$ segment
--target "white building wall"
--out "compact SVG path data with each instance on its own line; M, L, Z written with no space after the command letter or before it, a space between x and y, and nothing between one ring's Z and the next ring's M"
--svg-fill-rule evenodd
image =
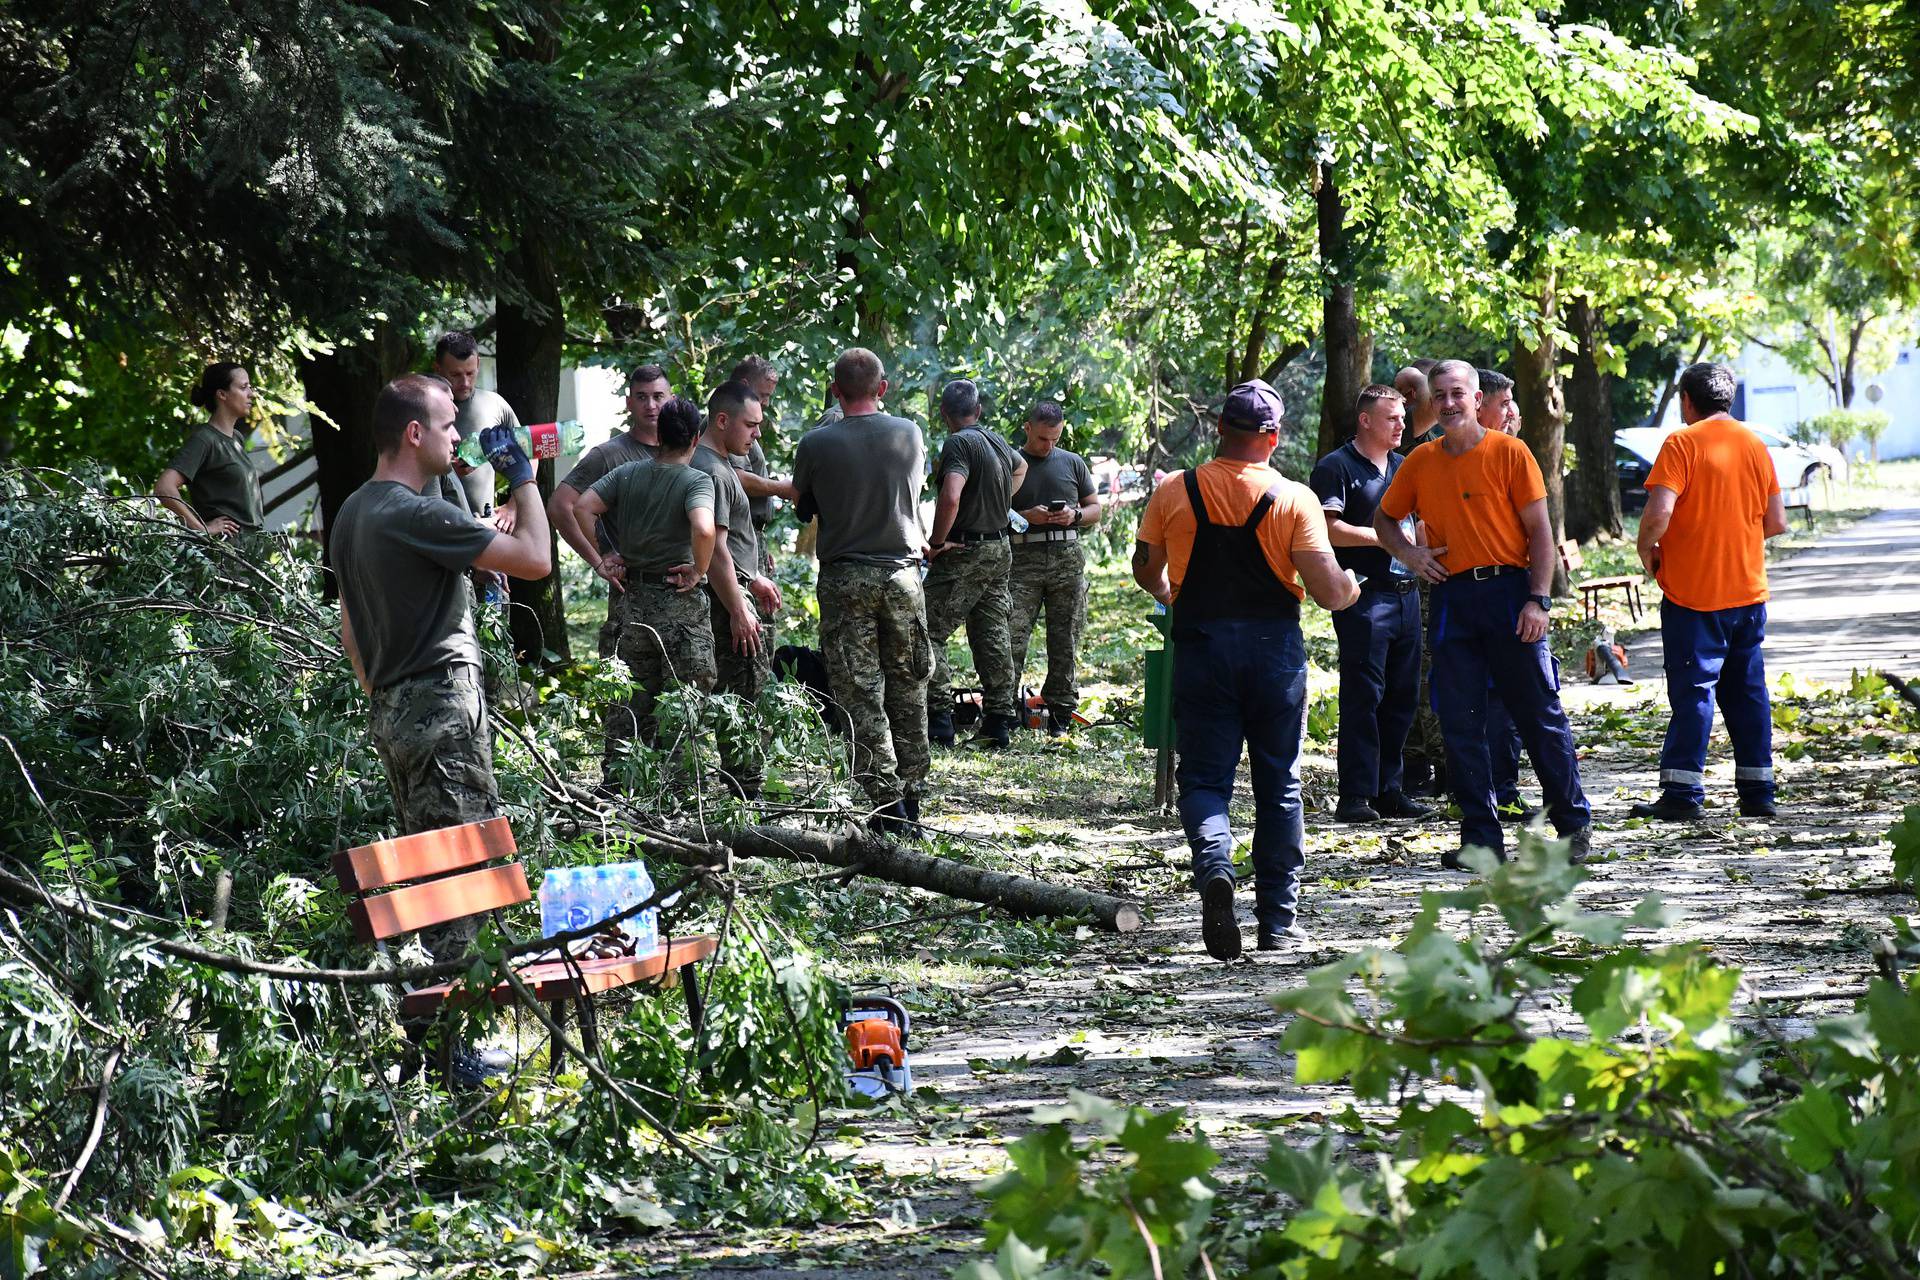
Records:
M1821 380L1796 373L1775 353L1750 342L1732 363L1745 388L1745 417L1753 423L1786 430L1833 407L1835 400ZM1900 350L1893 365L1885 371L1859 380L1853 407L1887 411L1892 421L1879 446L1882 460L1920 456L1920 344L1911 343ZM1848 449L1850 456L1865 455L1865 447L1857 442ZM1880 387L1881 395L1877 402L1871 398L1871 386ZM1677 407L1670 411L1670 421L1677 423Z

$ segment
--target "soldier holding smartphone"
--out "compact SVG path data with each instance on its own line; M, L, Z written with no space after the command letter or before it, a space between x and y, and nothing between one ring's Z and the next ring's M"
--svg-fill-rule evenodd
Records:
M1022 453L1026 466L1025 479L1012 496L1012 506L1029 522L1027 531L1012 534L1013 552L1010 578L1012 658L1017 683L1022 678L1033 626L1043 608L1046 616L1047 675L1041 692L1047 707L1047 733L1054 738L1069 732L1078 703L1077 653L1085 616L1087 590L1084 557L1079 540L1083 531L1097 522L1102 512L1088 464L1078 455L1057 446L1064 428L1061 406L1045 400L1037 402L1028 416Z

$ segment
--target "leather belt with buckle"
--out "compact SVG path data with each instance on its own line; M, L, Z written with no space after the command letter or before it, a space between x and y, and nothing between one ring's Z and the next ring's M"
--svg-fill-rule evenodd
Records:
M1510 565L1499 564L1493 565L1477 566L1459 576L1466 576L1476 581L1486 580L1508 574L1520 572L1519 568Z
M1369 578L1360 584L1363 591L1384 592L1403 594L1416 590L1418 585L1417 579L1407 576L1388 576L1379 578Z
M983 532L962 531L950 533L950 540L966 543L976 543L997 540L1008 536L1008 531L1003 529Z
M1019 545L1052 542L1072 542L1078 540L1079 534L1077 530L1069 529L1053 529L1043 531L1011 534L1011 538L1014 544Z

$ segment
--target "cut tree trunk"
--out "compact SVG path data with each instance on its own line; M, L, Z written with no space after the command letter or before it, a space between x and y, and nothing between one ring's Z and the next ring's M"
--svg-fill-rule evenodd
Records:
M1562 470L1565 446L1565 404L1558 367L1558 350L1553 338L1553 290L1550 283L1542 290L1539 334L1531 346L1525 329L1517 336L1513 347L1514 395L1522 415L1521 438L1528 446L1540 468L1544 484L1552 536L1556 547L1565 535L1565 496ZM1566 571L1555 555L1554 594L1564 594L1569 589Z
M730 848L736 857L763 857L843 867L856 873L999 908L1019 915L1058 918L1086 918L1104 930L1124 934L1139 930L1144 917L1137 903L1121 898L970 865L909 850L885 838L856 827L822 830L780 825L759 825L720 833L717 842Z
M1370 381L1373 339L1359 324L1352 266L1352 244L1345 224L1346 207L1331 167L1322 167L1320 185L1315 194L1319 251L1325 291L1323 306L1323 343L1326 365L1316 456L1325 456L1353 434L1359 393Z
M372 475L375 462L371 418L376 397L387 382L407 369L411 352L406 335L384 320L376 324L371 339L361 344L336 346L332 351L310 355L300 360L299 371L305 396L317 411L309 417L320 503L325 598L333 599L336 593L328 552L328 534L343 502Z
M499 390L524 425L556 420L566 317L551 259L543 243L536 239L525 242L516 255L521 284L528 296L525 302L501 301L497 308L495 347ZM562 667L571 660L561 582L558 537L549 531L553 571L539 580L510 579L510 630L513 645L521 660ZM554 459L540 461L535 477L543 506L551 497L556 483Z
M1568 536L1584 541L1602 535L1618 539L1624 530L1615 462L1612 378L1598 367L1597 351L1603 327L1600 315L1587 296L1574 298L1568 312L1569 327L1578 342L1567 390L1568 428L1575 451L1576 464L1566 496L1566 524Z

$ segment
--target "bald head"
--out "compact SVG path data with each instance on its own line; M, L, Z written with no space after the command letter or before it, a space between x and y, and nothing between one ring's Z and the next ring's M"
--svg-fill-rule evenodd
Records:
M1411 435L1417 436L1432 428L1436 417L1433 407L1431 392L1426 372L1417 361L1399 370L1394 377L1393 384L1404 400L1407 427Z

